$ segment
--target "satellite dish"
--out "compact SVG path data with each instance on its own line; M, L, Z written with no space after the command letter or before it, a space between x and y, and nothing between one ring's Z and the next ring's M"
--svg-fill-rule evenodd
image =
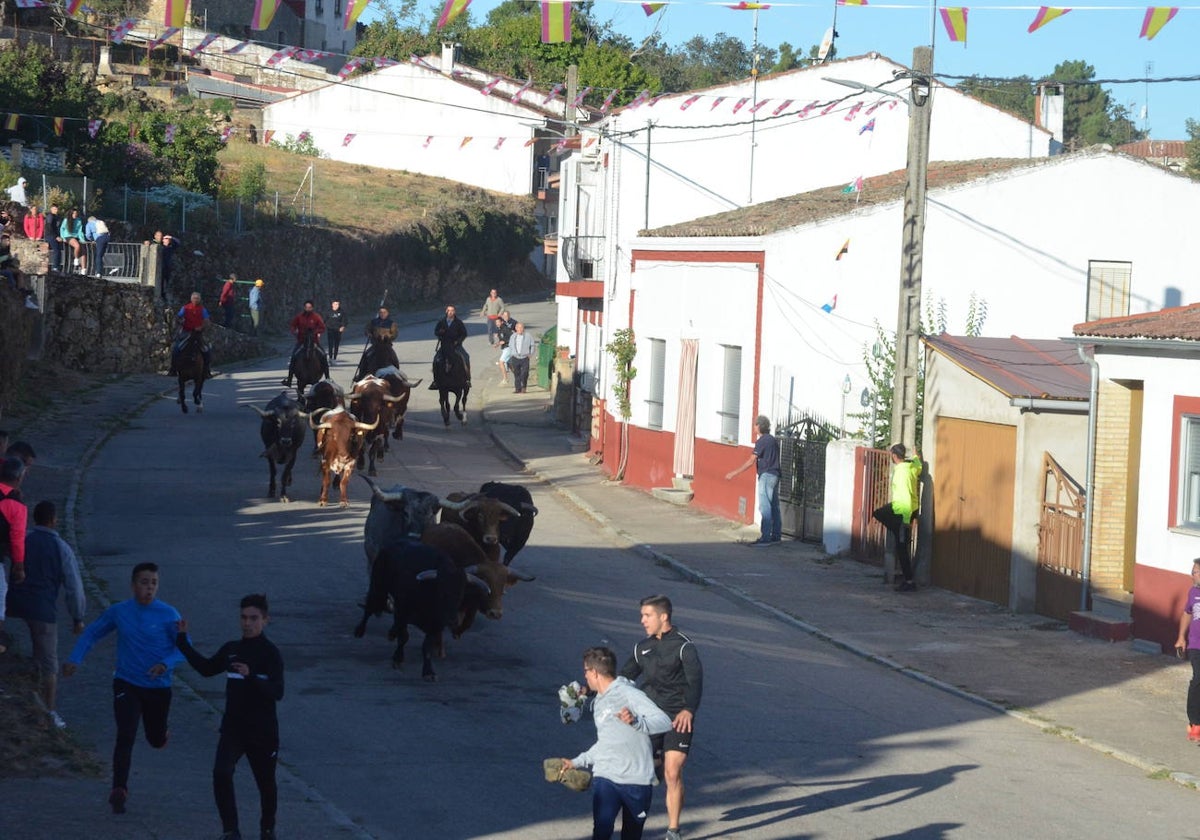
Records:
M823 62L825 61L832 48L834 39L836 34L833 28L829 27L826 31L821 40L818 51L818 61Z

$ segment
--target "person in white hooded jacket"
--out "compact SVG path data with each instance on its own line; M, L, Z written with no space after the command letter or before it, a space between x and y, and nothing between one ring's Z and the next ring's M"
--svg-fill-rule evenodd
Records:
M671 729L671 719L628 679L616 676L616 655L607 647L592 647L583 652L583 666L588 689L596 695L590 705L597 732L597 741L589 749L572 759L562 758L564 769L587 767L593 772L593 840L610 840L613 834L617 813L622 817L621 840L640 840L652 797L654 769L650 737Z

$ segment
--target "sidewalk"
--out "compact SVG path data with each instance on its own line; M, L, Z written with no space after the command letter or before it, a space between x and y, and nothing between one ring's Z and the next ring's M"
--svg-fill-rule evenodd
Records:
M757 538L759 530L658 500L645 492L613 483L578 450L581 442L555 426L547 389L535 387L517 396L491 372L476 379L483 415L494 441L539 478L628 545L688 579L721 589L734 598L859 656L1042 729L1047 734L1067 738L1180 784L1200 786L1200 747L1186 740L1185 700L1191 667L1170 657L1139 652L1129 643L1109 643L1071 633L1065 624L1036 615L1016 615L989 603L929 587L914 593L896 593L883 580L882 569L847 559L826 556L819 546L793 541L763 549L740 545Z

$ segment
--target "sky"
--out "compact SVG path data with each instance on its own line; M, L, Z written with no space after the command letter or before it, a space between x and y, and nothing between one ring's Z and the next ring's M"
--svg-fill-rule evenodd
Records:
M1200 5L1185 7L1150 40L1139 38L1146 7L1114 4L1078 6L1032 33L1026 32L1039 6L1012 2L969 3L966 44L951 42L938 14L933 32L935 74L1039 77L1049 75L1060 61L1085 60L1096 69L1096 79L1135 79L1137 83L1106 85L1116 102L1127 107L1139 128L1158 140L1186 140L1185 119L1200 119L1200 55L1193 40L1200 25ZM805 55L832 24L836 7L839 55L849 57L875 51L903 65L911 65L913 48L931 43L931 5L868 0L866 6L835 6L834 0L815 2L782 2L758 13L758 42L773 48L786 41ZM755 12L734 10L727 4L689 0L676 1L648 17L637 0L595 0L594 15L637 43L657 32L673 47L696 35L728 34L752 44ZM501 0L474 0L469 7L474 20L481 22ZM1197 81L1145 84L1146 79L1196 75ZM373 17L369 6L362 19L369 23ZM530 14L537 14L537 3L530 2Z

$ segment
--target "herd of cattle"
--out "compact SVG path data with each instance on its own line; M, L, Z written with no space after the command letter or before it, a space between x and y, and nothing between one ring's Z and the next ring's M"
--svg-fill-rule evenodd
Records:
M473 493L455 492L444 498L430 492L398 486L384 490L364 474L373 494L363 533L369 587L355 636L363 637L368 618L391 609L394 619L387 636L397 642L392 664L401 665L410 624L424 632L422 677L436 681L433 658L444 654L443 633L447 630L458 639L472 624L478 612L495 621L502 617L504 592L518 582L535 579L512 571L508 566L528 541L537 512L527 488L489 481ZM328 378L311 386L300 403L284 391L263 409L250 405L261 417L260 433L270 470L268 497L275 497L279 468L278 497L286 503L295 463L308 427L312 429L323 482L318 504L327 505L329 486L338 477L341 507L348 506L348 485L354 469L366 465L369 476L376 476L376 462L389 448L389 436L400 441L411 389L421 382L411 382L393 366L356 382L349 395Z

